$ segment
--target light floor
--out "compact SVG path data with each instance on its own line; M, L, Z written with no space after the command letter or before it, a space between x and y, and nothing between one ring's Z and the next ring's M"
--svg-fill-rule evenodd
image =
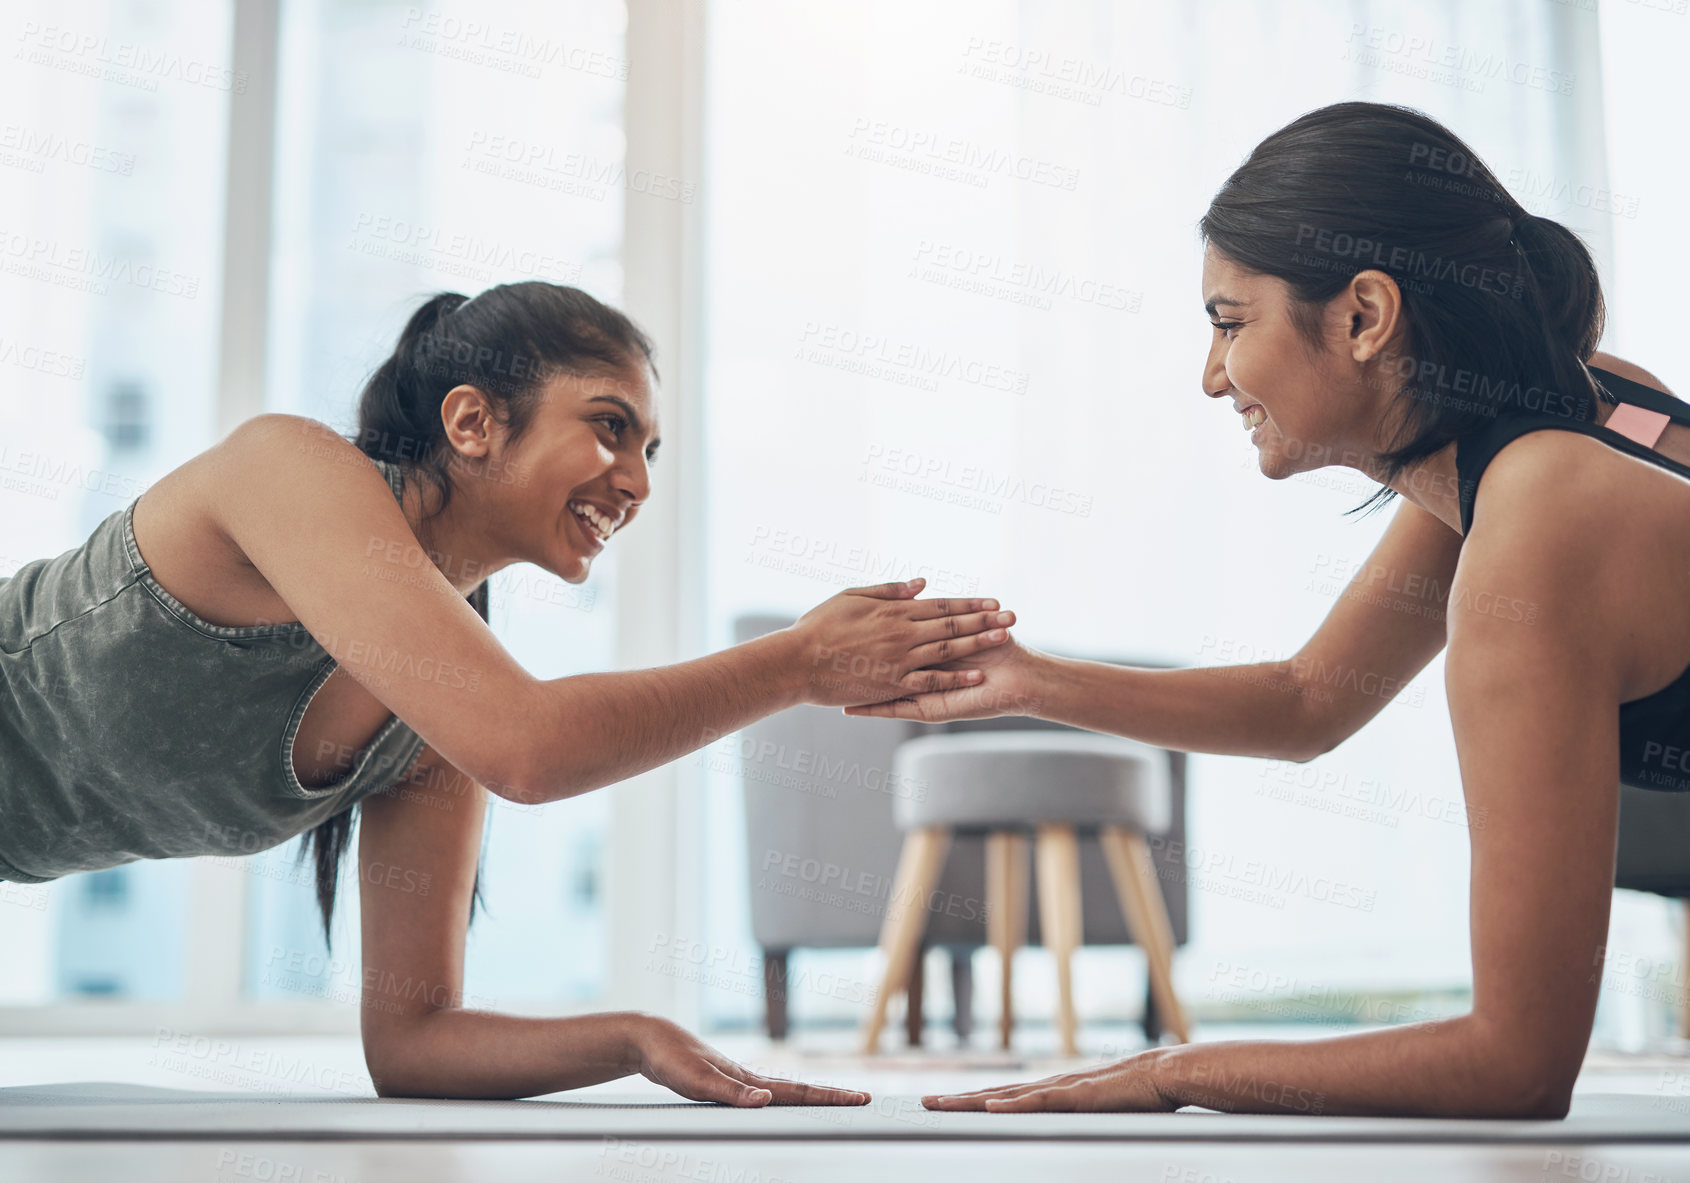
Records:
M1603 1180L1612 1183L1690 1183L1690 1146L1275 1145L1014 1143L616 1142L33 1142L0 1140L0 1180L265 1183L444 1183L448 1181L604 1180L613 1183L815 1183L1030 1179L1046 1183L1147 1180L1163 1183L1247 1183L1255 1181L1533 1180ZM183 1089L349 1092L364 1070L355 1039L230 1038L222 1049L197 1055L173 1053L164 1039L17 1039L0 1041L0 1086L103 1079ZM849 1053L849 1033L801 1033L785 1048L751 1036L715 1040L725 1052L768 1072L868 1089L880 1096L963 1089L1068 1070L1133 1051L1132 1031L1089 1033L1090 1055L1074 1062L1039 1053L1040 1032L1018 1034L1029 1053L1010 1057L986 1050L981 1035L972 1051L957 1051L943 1031L921 1053L893 1049L873 1063ZM1654 1092L1666 1073L1690 1072L1690 1056L1667 1051L1639 1056L1592 1053L1579 1082L1581 1092ZM1298 1027L1203 1030L1201 1038L1298 1038ZM603 1093L669 1095L633 1077L600 1088Z

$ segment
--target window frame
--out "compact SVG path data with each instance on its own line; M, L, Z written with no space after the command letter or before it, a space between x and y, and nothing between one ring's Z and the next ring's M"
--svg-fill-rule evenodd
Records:
M640 528L620 544L615 661L623 670L668 664L700 652L704 632L701 419L701 220L698 204L639 193L631 185L624 192L624 308L651 336L662 359L666 460ZM250 881L244 861L197 859L192 861L181 1000L167 1003L100 1000L0 1006L0 1037L208 1034L357 1036L359 1009L329 1001L257 1000L245 993ZM676 761L613 787L604 899L611 941L605 994L592 1002L557 1005L546 1013L564 1015L615 1005L689 1022L699 1015L698 992L647 968L648 935L698 930L702 774L687 761ZM245 92L230 95L216 407L217 439L265 408L281 0L244 0L234 6L231 64L250 79ZM704 0L686 0L679 11L660 0L627 0L626 168L679 177L700 176L705 12Z

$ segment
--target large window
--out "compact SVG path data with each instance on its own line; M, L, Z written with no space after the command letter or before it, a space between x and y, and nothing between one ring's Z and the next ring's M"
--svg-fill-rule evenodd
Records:
M36 3L9 5L0 27L9 47L0 80L0 422L0 576L80 544L101 520L121 510L152 481L213 443L226 133L230 95L247 82L230 65L231 6L226 3L139 3L134 0L89 0L78 4ZM0 884L0 942L7 950L0 1002L25 1005L74 998L169 1000L183 993L192 867L181 863L140 864L36 887Z
M283 0L277 31L249 31L276 60L271 198L262 408L315 417L350 435L361 383L391 349L405 318L429 294L536 278L579 286L614 305L622 298L624 10L616 0L518 0L426 7L380 0ZM7 522L0 573L74 546L155 479L217 440L219 303L229 102L257 81L235 68L233 6L112 0L75 6L42 3L12 15L7 32L19 49L0 79L7 114L0 135L0 361L13 376L0 393L0 520ZM343 875L331 955L320 931L313 874L292 844L245 859L141 863L3 893L0 938L9 950L0 1001L283 1002L346 1004L317 1025L354 1029L359 991L357 874ZM571 1008L602 995L608 970L603 867L610 802L602 793L553 809L489 808L482 881L485 904L471 931L465 990L469 999L513 1009ZM511 651L539 677L615 667L617 553L612 547L581 587L522 564L492 579L492 626ZM208 945L232 945L215 992L196 968Z
M283 8L267 395L272 409L308 415L353 433L358 391L423 297L445 289L472 295L493 284L536 279L578 286L615 305L621 298L623 14L620 3L584 0L561 7L541 0L514 0L423 9L408 3L296 0ZM482 882L488 909L472 925L464 987L469 998L516 1007L592 999L603 990L606 949L601 903L608 799L600 793L551 809L519 809L501 801L489 813ZM589 584L573 587L527 564L502 571L491 584L492 627L510 649L536 676L553 677L614 666L616 548L597 561ZM313 994L356 1001L358 980L356 876L346 875L332 957L322 946L309 876L262 873L254 877L249 978L262 996Z
M726 0L678 7L687 31L641 58L620 0L276 0L277 26L238 22L231 0L29 0L0 16L12 53L0 78L0 538L0 575L67 548L225 430L229 406L306 414L351 433L358 390L426 295L536 277L574 284L633 311L666 339L665 399L703 376L705 404L666 405L664 478L684 483L577 588L523 566L492 581L493 629L543 677L666 659L701 588L710 650L729 644L740 615L801 612L844 586L926 574L934 591L997 595L1021 614L1023 638L1038 647L1197 664L1239 664L1292 653L1317 625L1391 516L1344 517L1373 490L1345 469L1267 483L1229 414L1197 388L1205 343L1195 222L1220 181L1261 137L1302 111L1346 96L1404 102L1451 123L1532 209L1571 224L1594 248L1610 298L1610 348L1689 388L1669 341L1682 160L1658 147L1647 80L1675 70L1684 22L1669 6L1209 0L1188 4ZM1262 894L1224 873L1196 877L1180 986L1197 1008L1226 1006L1238 974L1310 990L1459 993L1467 984L1466 832L1439 659L1352 741L1308 766L1200 756L1189 765L1191 858L1295 884L1344 883L1349 907L1304 886ZM650 1004L727 1027L756 1021L762 988L746 901L744 823L731 738L682 763L704 794L624 787L537 811L492 807L465 987L471 1001L515 1010ZM356 875L344 877L332 954L319 933L311 877L291 845L245 860L144 863L0 893L0 1006L151 1002L351 1031L359 982ZM224 230L253 211L229 197L231 129L264 79L236 66L255 52L275 65L261 258L235 257ZM1137 955L1102 948L1083 953L1076 987L1086 1015L1127 1017L1143 994ZM861 1006L802 986L832 972L872 983L873 952L799 953L794 1018L853 1023ZM1655 965L1679 951L1666 904L1620 893L1611 945ZM250 390L219 384L231 345L223 290L264 293ZM643 150L683 187L641 233L626 231L628 191L653 175L624 165ZM1034 956L1022 981L1033 1014L1052 984ZM685 45L700 9L708 14L702 61ZM695 951L731 972L691 973ZM703 68L702 113L684 104Z
M844 585L927 574L935 590L996 595L1020 614L1019 634L1036 647L1214 666L1289 657L1314 630L1395 512L1346 517L1375 487L1346 468L1267 482L1228 408L1198 386L1210 332L1201 309L1196 222L1218 186L1259 139L1304 111L1345 97L1407 103L1451 124L1536 211L1571 224L1592 244L1611 286L1613 235L1627 208L1589 198L1607 189L1600 34L1619 21L1632 39L1664 36L1683 18L1619 4L1612 22L1584 6L1361 3L794 5L748 0L714 9L709 47L708 393L711 623L719 643L744 612L800 612ZM1460 991L1468 985L1467 838L1439 657L1356 738L1307 766L1200 755L1189 764L1191 943L1178 960L1183 991L1199 1010L1220 1008L1239 976L1318 991ZM752 957L736 782L724 773L713 780L712 867L714 942ZM1135 1014L1144 989L1136 953L1086 950L1076 981L1086 1015ZM1673 955L1664 902L1635 896L1643 947ZM818 981L823 963L873 983L874 953L805 953ZM709 1006L724 1024L757 1017L756 991L716 990ZM796 1012L849 1023L862 1006L798 990ZM1634 164L1677 169L1649 140L1638 120ZM1657 333L1638 360L1671 368ZM1033 959L1027 990L1049 988ZM1620 110L1650 109L1641 90Z

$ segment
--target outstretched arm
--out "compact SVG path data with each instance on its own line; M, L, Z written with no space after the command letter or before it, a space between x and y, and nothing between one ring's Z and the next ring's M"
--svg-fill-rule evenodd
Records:
M1455 582L1446 680L1469 815L1474 1006L1467 1016L1309 1042L1240 1041L1157 1049L1095 1071L951 1097L928 1098L930 1107L948 1109L1170 1109L1189 1104L1230 1111L1431 1116L1564 1117L1589 1036L1599 987L1612 889L1617 820L1617 709L1624 612L1602 610L1623 603L1624 590L1597 559L1600 523L1573 520L1593 510L1541 489L1502 503L1506 485L1485 490L1510 532L1473 542ZM1520 598L1541 608L1530 624L1473 607L1493 603L1478 590Z
M296 416L267 413L243 424L207 456L208 502L220 530L343 669L454 765L500 796L535 804L598 788L667 762L774 711L802 702L839 706L970 684L979 671L927 669L1004 642L1013 617L989 599L916 599L923 581L845 590L808 613L792 627L717 654L658 669L539 680L526 672L422 549L381 474L358 449L321 424Z
M379 1096L511 1099L567 1090L639 1073L691 1099L735 1105L794 1104L859 1105L869 1100L867 1094L759 1076L708 1047L674 1024L642 1013L623 1012L563 1018L520 1017L466 1006L462 990L465 938L488 792L427 748L415 767L392 789L363 801L359 840L362 947L362 1034L367 1065Z
M1013 643L960 660L947 669L980 668L986 676L980 684L847 709L848 714L912 719L930 723L1007 714L1030 715L1100 732L1119 734L1170 750L1306 761L1331 749L1369 722L1444 647L1447 604L1462 538L1422 507L1404 500L1364 564L1333 561L1325 569L1338 599L1311 638L1291 658L1247 664L1174 669L1151 669L1051 657Z

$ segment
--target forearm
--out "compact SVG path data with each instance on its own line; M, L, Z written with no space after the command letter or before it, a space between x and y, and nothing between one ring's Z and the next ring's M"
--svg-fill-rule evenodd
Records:
M525 729L532 745L521 782L500 794L532 803L562 799L623 780L669 762L769 714L801 703L803 684L793 674L790 654L778 633L688 662L641 671L578 675L543 683L538 714Z
M1318 753L1323 743L1322 704L1294 675L1288 662L1181 669L1149 669L1038 655L1035 682L1036 716L1090 730L1121 735L1170 750L1302 761Z
M1241 1041L1186 1045L1154 1051L1153 1085L1171 1108L1191 1104L1228 1112L1348 1115L1549 1118L1563 1117L1578 1064L1573 1060L1571 1071L1546 1067L1535 1055L1532 1041L1496 1038L1472 1015L1352 1035L1298 1042Z
M444 1007L400 1024L378 1025L365 1030L365 1057L378 1095L472 1099L513 1099L578 1088L620 1078L638 1071L637 1030L644 1017L630 1011L565 1018L532 1018Z

